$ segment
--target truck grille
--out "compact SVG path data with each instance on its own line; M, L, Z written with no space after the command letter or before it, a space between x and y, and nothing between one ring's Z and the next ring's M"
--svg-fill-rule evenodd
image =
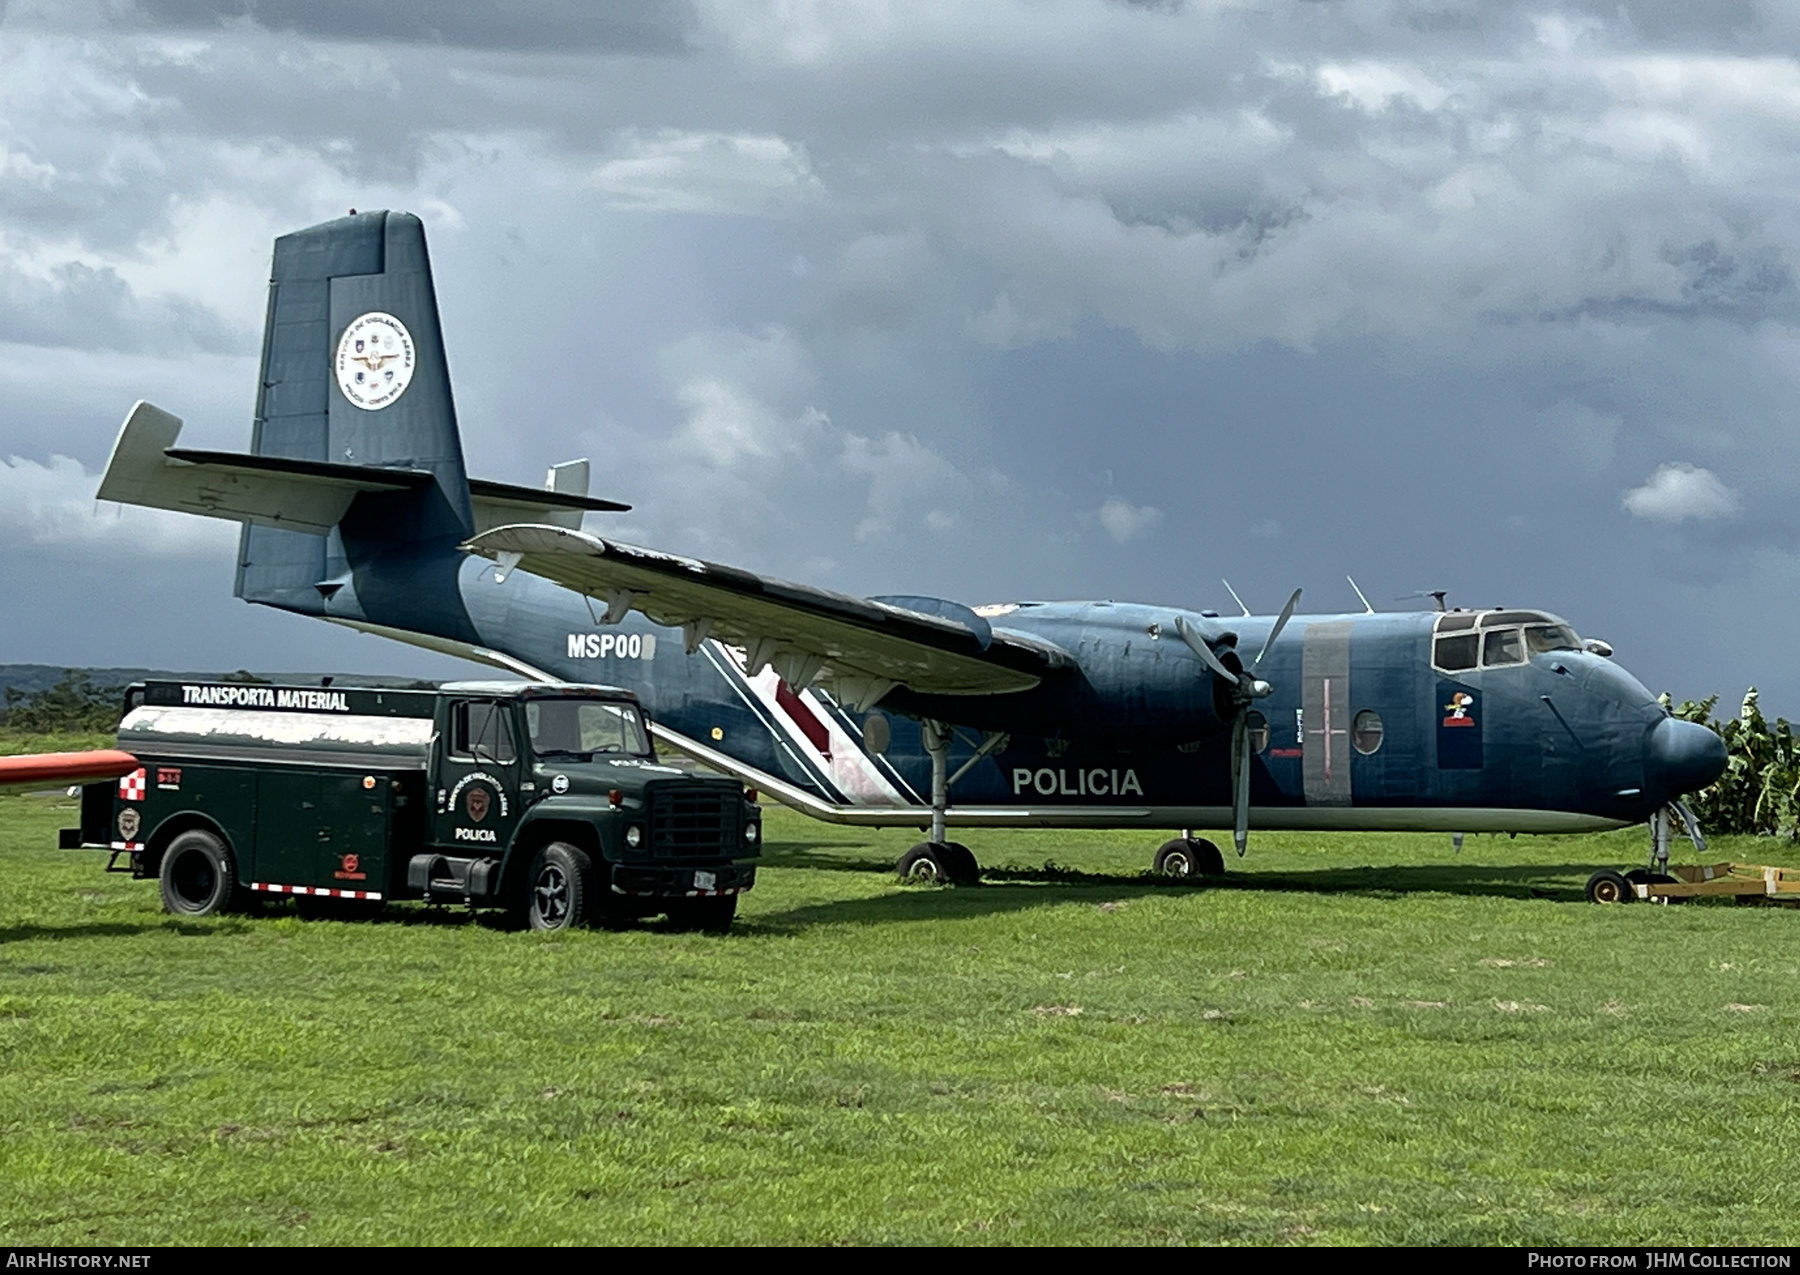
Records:
M650 854L656 858L730 857L738 852L741 833L739 826L741 797L735 785L729 788L694 788L685 785L678 787L653 787L650 796Z

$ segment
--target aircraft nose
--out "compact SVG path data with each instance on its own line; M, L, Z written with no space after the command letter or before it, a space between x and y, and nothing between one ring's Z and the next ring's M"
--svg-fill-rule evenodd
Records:
M1706 726L1676 718L1665 718L1657 723L1650 733L1646 753L1647 778L1654 787L1673 797L1701 789L1711 784L1725 772L1728 762L1726 747L1721 737Z

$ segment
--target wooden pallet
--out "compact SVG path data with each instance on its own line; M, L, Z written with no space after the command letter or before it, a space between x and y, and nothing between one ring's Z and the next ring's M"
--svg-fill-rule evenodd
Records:
M1761 897L1781 903L1800 906L1800 869L1728 862L1711 865L1680 865L1671 867L1669 874L1677 879L1672 882L1649 883L1641 881L1632 882L1638 898L1652 900L1661 898L1676 899L1718 896Z

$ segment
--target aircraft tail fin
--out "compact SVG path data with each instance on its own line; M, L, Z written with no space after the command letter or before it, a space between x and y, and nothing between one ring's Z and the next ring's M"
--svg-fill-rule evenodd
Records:
M576 460L551 468L543 490L467 478L423 227L411 213L373 212L334 220L276 239L251 455L179 448L180 419L146 402L135 404L119 435L98 495L102 499L206 515L243 522L235 591L240 598L309 614L361 617L415 588L454 569L456 545L481 531L516 522L579 528L584 513L630 508L588 496L588 463ZM361 566L410 557L392 589L368 576L362 589L345 590Z
M321 609L320 582L343 576L349 558L376 546L355 544L356 539L438 539L471 534L474 519L423 225L411 214L381 211L355 214L283 236L275 241L252 449L255 456L328 465L395 469L430 474L431 483L386 497L379 515L336 535L247 523L242 536L235 593L242 598L308 612Z

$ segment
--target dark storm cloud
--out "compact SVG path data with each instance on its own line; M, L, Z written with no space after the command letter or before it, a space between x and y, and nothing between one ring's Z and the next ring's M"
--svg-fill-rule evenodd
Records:
M514 0L498 5L478 0L454 0L426 5L394 0L137 0L135 11L149 26L178 30L214 31L245 20L266 30L334 40L427 44L479 49L668 55L688 52L693 16L689 5L671 0L608 0L604 3L585 3L581 0Z
M485 475L535 483L546 460L605 455L608 492L635 500L630 535L840 587L988 598L1022 592L1218 602L1221 570L1267 606L1305 582L1310 602L1349 605L1344 569L1380 599L1429 583L1465 600L1546 604L1674 669L1741 669L1751 657L1695 619L1732 600L1689 564L1728 557L1799 624L1789 527L1764 512L1799 500L1800 226L1788 211L1800 170L1800 86L1792 6L1357 0L1282 6L1096 3L475 8L147 1L130 21L80 25L66 7L13 0L0 53L0 345L0 375L23 387L58 346L66 376L105 371L108 402L66 415L91 470L150 359L91 350L167 351L159 392L199 397L219 446L242 446L253 361L216 359L203 379L183 351L253 345L270 236L355 206L411 206L427 216L472 464ZM1644 522L1620 501L1673 463L1714 474L1742 508L1714 521ZM18 470L11 483L66 481L71 508L87 475ZM0 388L0 417L29 422L28 390ZM24 424L5 437L41 467L49 461Z

